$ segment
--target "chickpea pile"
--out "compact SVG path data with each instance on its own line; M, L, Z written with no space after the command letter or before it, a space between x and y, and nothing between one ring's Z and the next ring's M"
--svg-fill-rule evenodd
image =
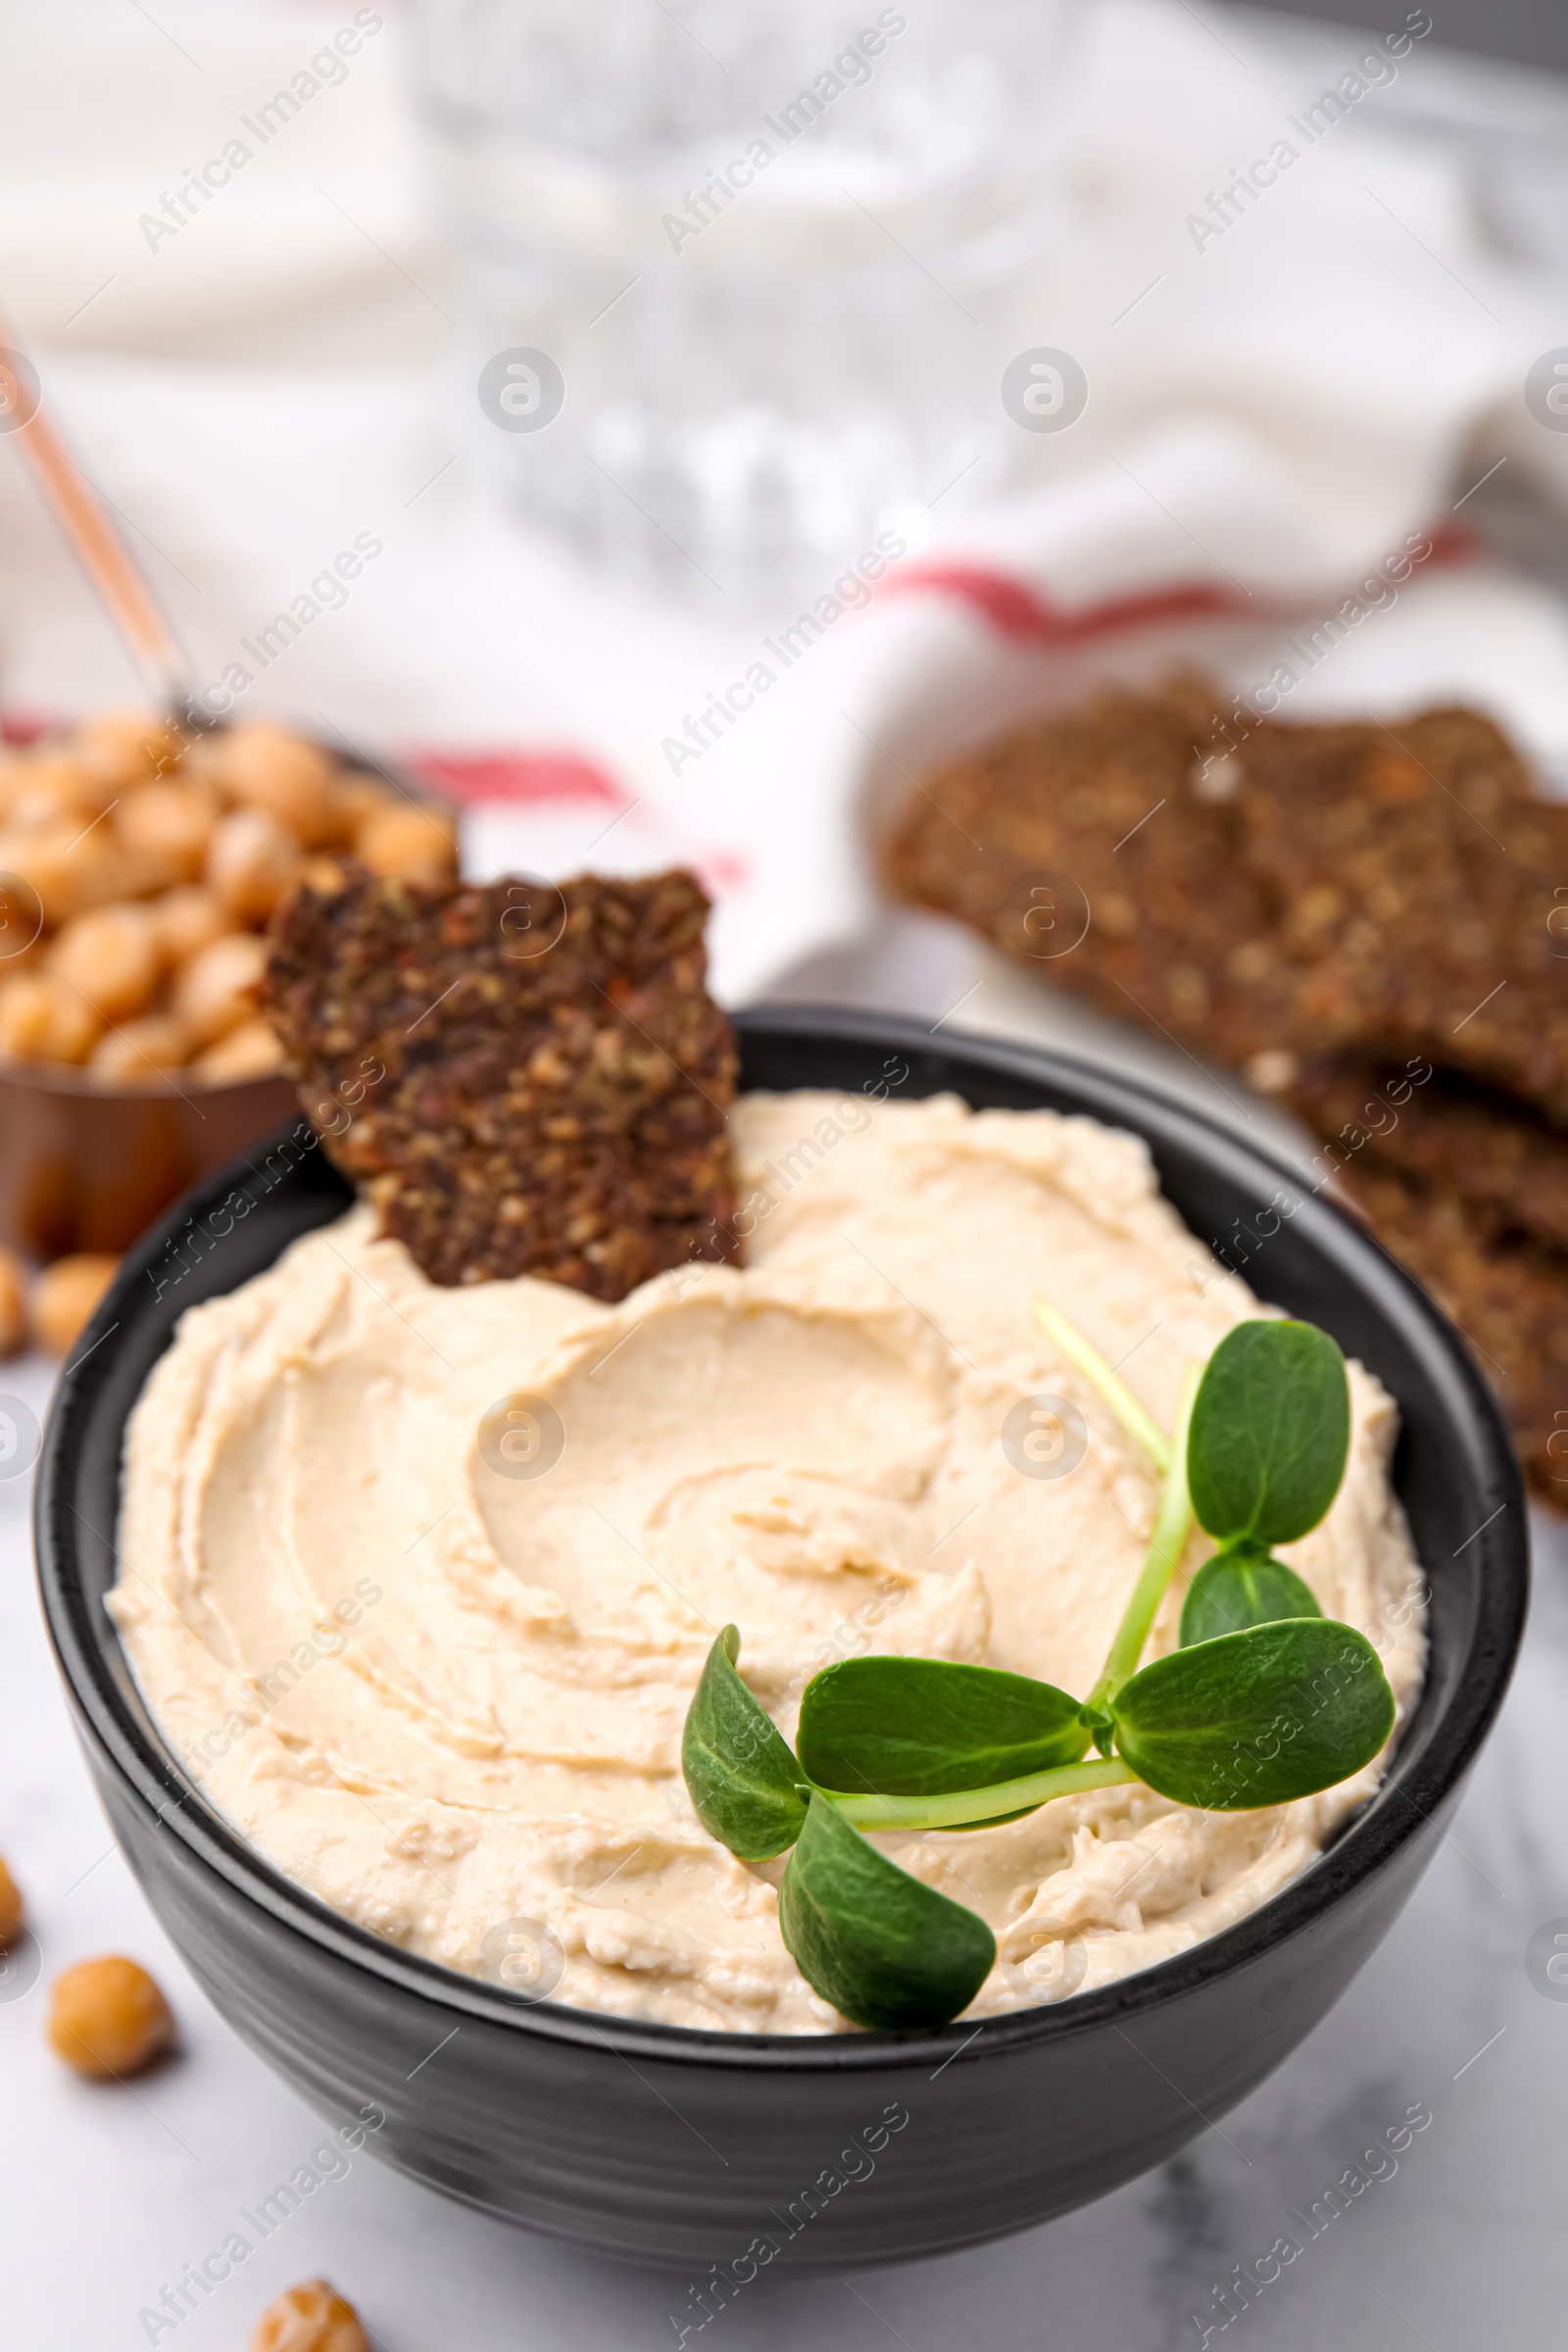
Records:
M380 875L435 882L456 870L455 831L446 811L413 804L378 777L343 767L322 747L271 721L252 719L208 735L185 736L148 711L108 711L86 719L63 739L0 755L0 1059L72 1064L112 1089L163 1086L174 1071L211 1086L259 1077L278 1067L281 1049L254 999L268 956L262 928L300 880L331 888L347 855Z

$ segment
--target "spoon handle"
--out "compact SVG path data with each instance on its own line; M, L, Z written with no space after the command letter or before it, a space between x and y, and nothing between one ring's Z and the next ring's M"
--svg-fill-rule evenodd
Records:
M159 702L184 717L189 713L190 664L114 518L110 504L74 460L41 399L31 416L13 426L13 438L136 663ZM17 347L0 320L0 418L27 397L8 360Z

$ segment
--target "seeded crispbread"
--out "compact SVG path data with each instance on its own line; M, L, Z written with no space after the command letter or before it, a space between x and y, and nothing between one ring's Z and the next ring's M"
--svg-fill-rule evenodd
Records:
M883 870L896 895L959 916L1051 980L1238 1067L1263 1053L1426 1055L1484 1084L1514 1091L1568 1125L1568 808L1534 797L1525 765L1491 720L1465 710L1436 710L1395 724L1260 721L1234 747L1224 742L1218 690L1185 677L1151 695L1114 692L943 765L908 799L883 853ZM1024 926L1030 884L1056 876L1088 922L1079 946L1048 956Z
M1505 1409L1525 1472L1534 1491L1559 1510L1568 1508L1568 1252L1521 1234L1497 1235L1477 1219L1472 1206L1454 1192L1423 1186L1401 1175L1355 1160L1341 1180L1386 1249L1409 1268L1466 1337Z
M923 779L881 847L882 871L896 896L957 916L1054 984L1216 1055L1241 1062L1280 1035L1271 1001L1279 980L1267 950L1274 917L1269 899L1239 858L1236 812L1206 790L1205 764L1216 758L1213 691L1199 680L1178 677L1153 694L1104 693L1083 707L1013 731L979 753L950 761Z
M1425 1190L1456 1196L1468 1204L1475 1231L1494 1239L1522 1235L1568 1250L1568 1134L1549 1126L1519 1100L1480 1092L1451 1072L1434 1071L1432 1063L1419 1059L1407 1064L1348 1065L1320 1062L1302 1065L1284 1098L1324 1142L1319 1167L1336 1170L1352 1160L1403 1177Z
M1286 1017L1278 1042L1305 1053L1424 1053L1437 1064L1531 1100L1551 1117L1568 1120L1568 938L1555 935L1554 918L1568 934L1568 808L1533 798L1525 765L1491 721L1465 710L1438 710L1396 723L1259 727L1235 756L1241 858L1280 911L1273 947L1295 981L1281 999Z
M706 992L706 895L688 872L630 881L584 875L557 886L522 880L430 887L357 873L336 893L301 888L283 911L272 949L266 1003L329 1155L379 1205L385 1234L403 1241L430 1280L446 1286L531 1273L612 1302L652 1275L694 1257L734 1258L734 1185L727 1118L736 1089L737 1056L729 1021Z

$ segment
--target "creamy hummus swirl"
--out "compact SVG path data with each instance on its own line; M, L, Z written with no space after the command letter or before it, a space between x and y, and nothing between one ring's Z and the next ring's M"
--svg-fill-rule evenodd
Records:
M537 1279L435 1289L363 1209L296 1244L269 1273L185 1314L130 1419L115 1619L163 1735L215 1804L282 1871L339 1913L445 1966L514 1982L508 1950L543 1952L545 1973L520 1982L582 2008L688 2026L791 2033L848 2030L798 1975L777 1931L777 1865L746 1866L701 1830L679 1775L681 1725L714 1630L738 1623L743 1673L788 1736L806 1680L831 1658L874 1649L977 1661L1089 1690L1137 1573L1157 1498L1149 1463L1030 1318L1043 1292L1082 1327L1167 1425L1183 1369L1256 1306L1161 1200L1143 1145L1081 1118L797 1093L745 1098L735 1113L748 1264L664 1274L612 1308ZM1334 1790L1273 1811L1210 1817L1128 1786L1069 1798L989 1832L878 1838L904 1866L988 1918L1000 1954L970 2016L1071 1995L1185 1948L1252 1910L1311 1863L1331 1826L1377 1785L1378 1764ZM1326 1521L1285 1553L1329 1612L1369 1633L1404 1715L1420 1688L1423 1591L1387 1472L1396 1418L1384 1390L1352 1364L1353 1437L1345 1484ZM1183 1578L1156 1619L1150 1654L1172 1647Z

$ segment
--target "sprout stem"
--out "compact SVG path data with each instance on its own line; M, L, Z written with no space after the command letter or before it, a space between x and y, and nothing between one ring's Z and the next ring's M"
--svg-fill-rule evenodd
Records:
M819 1790L856 1828L864 1831L927 1830L983 1826L988 1822L1018 1814L1061 1796L1136 1781L1139 1776L1119 1759L1084 1761L980 1788L934 1795L856 1794Z
M1200 1367L1190 1363L1184 1376L1160 1504L1142 1569L1110 1648L1103 1671L1086 1702L1086 1710L1103 1711L1120 1687L1137 1669L1153 1618L1182 1555L1193 1518L1187 1476L1187 1455L1190 1425L1200 1379Z
M1172 1444L1108 1362L1068 1317L1044 1298L1036 1298L1032 1312L1041 1329L1059 1346L1070 1361L1083 1373L1123 1427L1143 1446L1162 1476L1169 1469Z

